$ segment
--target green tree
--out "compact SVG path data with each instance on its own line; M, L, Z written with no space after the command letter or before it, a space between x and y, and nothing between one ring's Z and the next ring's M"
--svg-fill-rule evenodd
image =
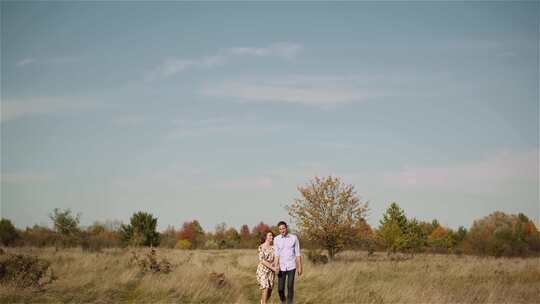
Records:
M405 246L407 242L405 234L406 234L408 228L408 224L407 219L404 212L397 203L393 202L392 203L383 215L380 221L380 225L377 231L377 236L382 240L388 251L388 253L392 252L394 253L398 250Z
M335 254L354 243L358 235L358 231L365 223L365 216L368 210L368 203L360 203L353 186L344 184L339 177L329 176L321 179L317 177L304 187L297 187L302 197L295 199L291 206L286 206L286 210L295 221L302 235L327 250L329 258L333 259Z
M157 218L154 218L152 214L140 211L133 214L130 220L130 224L121 226L121 232L124 243L134 246L158 246L160 241L159 234L156 229L157 225Z
M401 250L407 251L412 254L422 251L426 245L427 237L422 228L417 220L413 218L413 219L407 221L406 229L402 233L398 242L398 248Z
M0 221L0 243L5 246L9 246L9 245L13 244L13 242L19 238L19 234L10 220L2 218Z

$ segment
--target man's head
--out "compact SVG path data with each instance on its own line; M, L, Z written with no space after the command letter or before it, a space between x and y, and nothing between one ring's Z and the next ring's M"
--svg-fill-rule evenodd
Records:
M288 228L286 222L282 221L281 220L278 224L278 228L279 232L282 236L286 236L288 232Z

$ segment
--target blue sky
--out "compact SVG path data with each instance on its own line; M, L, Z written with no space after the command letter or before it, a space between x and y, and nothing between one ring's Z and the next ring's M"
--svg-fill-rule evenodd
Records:
M47 215L55 207L81 212L83 226L106 218L127 221L132 213L141 209L157 215L160 229L197 218L207 230L224 221L231 226L290 220L283 207L299 195L297 188L316 176L335 175L354 185L362 201L369 201L371 211L368 220L374 227L392 200L403 206L408 216L424 220L436 218L453 229L497 210L513 213L522 212L539 222L539 6L538 2L337 2L252 3L242 2L170 2L152 3L130 2L73 3L57 2L1 2L1 214L20 227L36 224L50 224Z

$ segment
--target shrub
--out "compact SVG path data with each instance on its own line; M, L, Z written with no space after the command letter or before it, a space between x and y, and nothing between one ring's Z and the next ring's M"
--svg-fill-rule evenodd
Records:
M23 232L22 230L21 235L22 245L29 246L43 247L48 246L55 246L58 242L58 235L52 230L46 227L35 225L31 228L27 227Z
M192 245L190 241L188 240L178 240L176 244L176 248L184 250L192 249Z
M211 272L209 276L210 281L218 288L223 288L228 287L231 285L229 281L226 278L224 273L221 273Z
M0 282L6 285L10 285L21 288L34 287L41 287L46 284L52 282L55 278L50 267L50 263L47 261L33 256L18 254L14 255L12 254L2 254L0 257Z

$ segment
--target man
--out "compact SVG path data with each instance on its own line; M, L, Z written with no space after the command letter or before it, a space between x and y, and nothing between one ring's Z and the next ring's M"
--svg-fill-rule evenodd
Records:
M277 258L277 263L279 264L278 281L278 291L281 303L285 303L285 281L287 281L287 304L293 304L294 288L294 280L296 271L300 277L302 273L302 260L301 258L299 241L295 234L289 234L287 224L283 221L278 222L279 235L274 238L274 244L275 254Z

